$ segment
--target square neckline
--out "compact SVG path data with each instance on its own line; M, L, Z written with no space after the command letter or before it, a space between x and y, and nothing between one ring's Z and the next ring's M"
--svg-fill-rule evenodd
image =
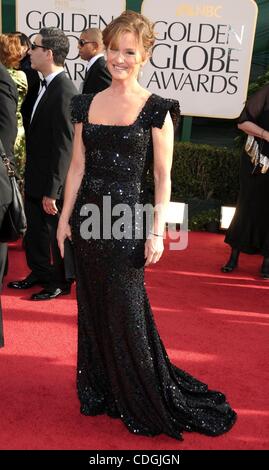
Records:
M109 127L124 128L128 128L134 126L139 120L141 115L144 111L151 99L151 98L156 94L152 93L149 95L141 109L133 123L127 125L107 124L103 124L93 123L89 121L89 111L92 103L97 93L92 97L92 98L89 104L89 106L87 112L87 118L85 124L96 127Z

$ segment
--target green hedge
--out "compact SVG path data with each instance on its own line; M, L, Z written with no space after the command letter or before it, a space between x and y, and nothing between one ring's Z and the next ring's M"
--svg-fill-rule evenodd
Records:
M240 157L242 149L231 149L206 145L189 143L175 142L172 171L172 188L171 201L184 202L188 204L189 230L213 230L210 226L214 223L218 229L220 217L220 209L221 205L235 205L238 197L239 187L239 177ZM154 203L154 188L152 171L148 174L152 203Z
M216 199L222 204L235 204L238 195L239 187L239 177L240 151L236 149L219 148L207 145L187 143L175 142L172 172L172 195L171 199L175 201L185 201L191 198L198 198L203 200Z

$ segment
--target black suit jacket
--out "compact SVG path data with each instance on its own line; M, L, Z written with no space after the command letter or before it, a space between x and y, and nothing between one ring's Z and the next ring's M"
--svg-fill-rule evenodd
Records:
M30 56L26 55L20 62L20 70L24 71L26 75L27 79L28 87L27 93L22 104L21 108L21 112L23 120L23 124L26 134L29 128L32 111L39 92L40 84L40 80L39 75L37 71L31 68Z
M18 96L16 84L11 78L5 67L0 62L0 138L6 153L10 159L14 164L14 157L13 153L14 149L14 145L17 133L17 120L16 113ZM7 204L11 201L11 190L5 166L0 158L0 205Z
M46 91L42 97L35 111L26 140L25 193L32 197L39 198L46 196L56 199L61 199L65 181L71 158L73 134L73 126L71 121L70 104L71 98L78 93L71 80L66 77L65 72L62 72L55 77L49 85Z
M111 83L111 75L106 66L106 63L104 57L99 57L101 58L97 59L87 72L84 82L82 93L87 94L93 93L97 93L109 87Z

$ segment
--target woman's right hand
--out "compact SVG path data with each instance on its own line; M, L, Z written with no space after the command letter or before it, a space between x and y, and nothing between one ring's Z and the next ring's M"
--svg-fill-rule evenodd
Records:
M68 238L70 240L72 239L71 234L71 228L69 223L65 220L60 217L57 230L57 238L58 244L62 258L64 257L64 243L66 238Z

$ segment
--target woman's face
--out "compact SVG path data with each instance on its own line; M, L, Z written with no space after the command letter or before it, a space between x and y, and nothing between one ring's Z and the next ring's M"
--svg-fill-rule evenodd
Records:
M138 43L136 36L130 32L126 32L119 36L118 45L110 44L107 50L107 66L111 74L113 79L121 80L125 80L133 77L137 78L140 67L147 61L147 55L145 51Z

